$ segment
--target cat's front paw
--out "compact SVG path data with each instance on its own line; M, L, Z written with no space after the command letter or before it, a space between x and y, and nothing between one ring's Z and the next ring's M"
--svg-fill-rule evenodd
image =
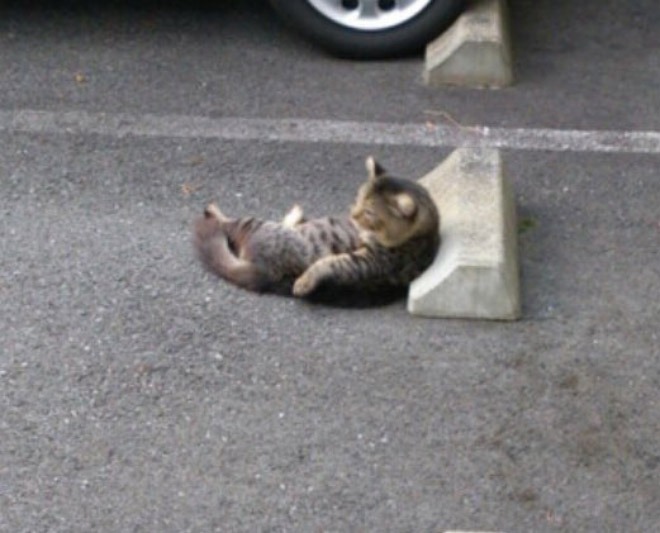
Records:
M296 203L291 209L285 216L282 221L283 226L292 228L304 221L304 214L303 210L301 206Z
M314 291L318 284L318 282L313 277L306 274L303 274L295 281L292 292L295 297L303 297L307 296Z

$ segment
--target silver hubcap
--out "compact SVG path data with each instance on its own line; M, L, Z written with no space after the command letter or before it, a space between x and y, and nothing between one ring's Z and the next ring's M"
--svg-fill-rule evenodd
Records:
M421 12L433 0L307 0L316 10L329 19L348 28L364 31L375 31L388 29L405 23Z

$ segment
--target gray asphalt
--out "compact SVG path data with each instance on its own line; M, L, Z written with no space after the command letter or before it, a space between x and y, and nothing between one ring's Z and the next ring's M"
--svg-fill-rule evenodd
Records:
M524 319L513 323L412 319L401 302L375 309L336 309L243 292L206 275L193 259L189 224L209 200L217 200L228 213L278 217L297 201L313 214L345 211L363 177L363 156L372 152L397 174L418 177L435 166L449 151L425 148L138 138L2 132L0 144L0 532L165 531L318 531L439 532L450 529L516 532L654 531L660 521L660 330L660 233L658 157L506 151L505 159L524 225L520 238ZM86 6L82 3L4 5L0 11L0 108L278 118L294 117L400 122L441 121L441 111L463 124L627 130L660 130L660 61L658 27L660 11L656 3L511 1L518 85L502 91L430 90L420 84L421 58L362 64L331 59L285 30L263 2Z

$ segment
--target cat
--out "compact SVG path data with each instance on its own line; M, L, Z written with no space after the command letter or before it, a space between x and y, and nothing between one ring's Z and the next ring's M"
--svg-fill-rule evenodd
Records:
M439 229L440 217L435 204L424 187L411 181L390 176L371 156L366 161L367 181L361 186L348 216L306 220L302 208L296 204L280 222L264 221L252 217L232 219L224 215L216 204L210 204L194 227L194 243L198 256L209 271L242 288L259 292L270 292L309 298L322 287L363 292L375 292L387 289L404 289L432 263L440 243Z

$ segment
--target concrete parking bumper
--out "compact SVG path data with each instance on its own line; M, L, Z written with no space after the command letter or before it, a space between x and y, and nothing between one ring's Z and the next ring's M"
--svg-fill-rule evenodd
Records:
M440 211L442 244L436 259L430 268L411 284L408 300L409 313L422 316L512 320L520 317L520 299L517 248L517 231L515 202L513 192L505 177L501 154L497 149L464 148L455 150L442 164L419 181L429 190Z
M511 84L513 79L511 51L506 0L475 0L448 30L427 46L424 71L424 80L430 86L454 85L477 87L503 87Z

